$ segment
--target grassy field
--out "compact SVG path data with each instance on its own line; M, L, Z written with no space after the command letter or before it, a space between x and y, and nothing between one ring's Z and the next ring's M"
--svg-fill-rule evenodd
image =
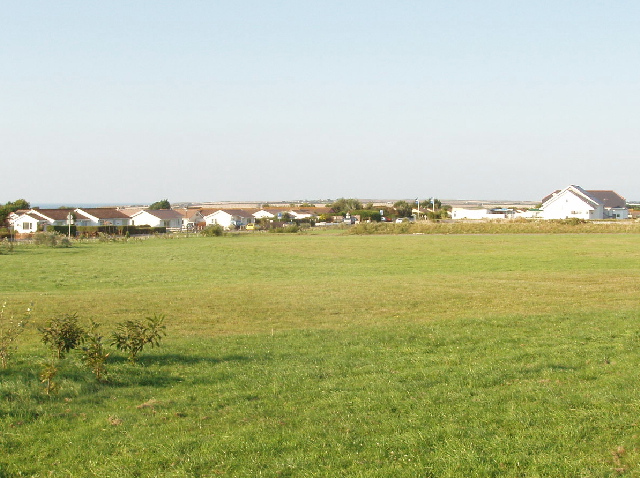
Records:
M215 238L152 239L125 243L81 243L67 249L22 246L0 258L0 299L16 314L34 302L34 326L62 313L76 313L85 322L95 318L107 331L119 321L165 313L169 333L161 348L143 352L140 365L129 365L123 355L114 351L108 363L109 383L99 385L73 354L60 365L60 393L49 398L37 380L46 353L33 325L22 337L18 354L0 376L0 476L89 476L112 477L157 476L354 476L358 477L559 476L640 476L640 321L640 237L636 234L430 235L293 235L247 234Z

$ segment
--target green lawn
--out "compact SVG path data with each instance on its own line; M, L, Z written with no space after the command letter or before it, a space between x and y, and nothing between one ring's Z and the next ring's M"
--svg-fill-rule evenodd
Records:
M640 237L636 234L434 235L375 236L247 234L217 238L155 239L125 243L84 243L65 250L22 246L14 254L0 256L0 296L16 314L34 301L36 325L61 313L75 313L87 323L92 318L104 324L105 333L118 321L165 313L169 333L161 348L143 351L140 365L129 365L122 354L113 352L108 363L110 382L98 385L73 355L60 365L60 393L52 398L44 395L37 378L47 353L32 326L22 338L19 352L0 374L0 477L27 476L359 476L364 477L483 476L640 476L640 321Z

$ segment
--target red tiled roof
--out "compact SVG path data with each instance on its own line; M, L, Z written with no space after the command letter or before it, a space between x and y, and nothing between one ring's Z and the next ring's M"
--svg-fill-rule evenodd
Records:
M82 211L90 215L99 219L114 219L129 218L129 216L125 214L121 211L114 208L78 208Z
M31 210L35 213L41 214L47 218L54 220L62 221L63 220L67 220L69 213L77 215L73 210L69 209L39 209L35 208Z

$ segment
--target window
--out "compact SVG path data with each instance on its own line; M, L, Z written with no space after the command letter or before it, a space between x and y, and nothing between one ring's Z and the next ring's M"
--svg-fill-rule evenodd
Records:
M24 230L31 230L32 224L28 222L24 222L26 223L23 223L22 228Z

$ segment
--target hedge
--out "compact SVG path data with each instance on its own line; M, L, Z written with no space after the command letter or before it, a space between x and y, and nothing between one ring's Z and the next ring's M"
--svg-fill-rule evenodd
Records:
M79 226L71 225L71 235L76 236L91 237L96 236L100 233L114 235L142 235L167 233L166 227L134 226L115 226L111 225L97 226ZM62 226L49 226L47 227L66 236L69 232L69 225L64 225Z

